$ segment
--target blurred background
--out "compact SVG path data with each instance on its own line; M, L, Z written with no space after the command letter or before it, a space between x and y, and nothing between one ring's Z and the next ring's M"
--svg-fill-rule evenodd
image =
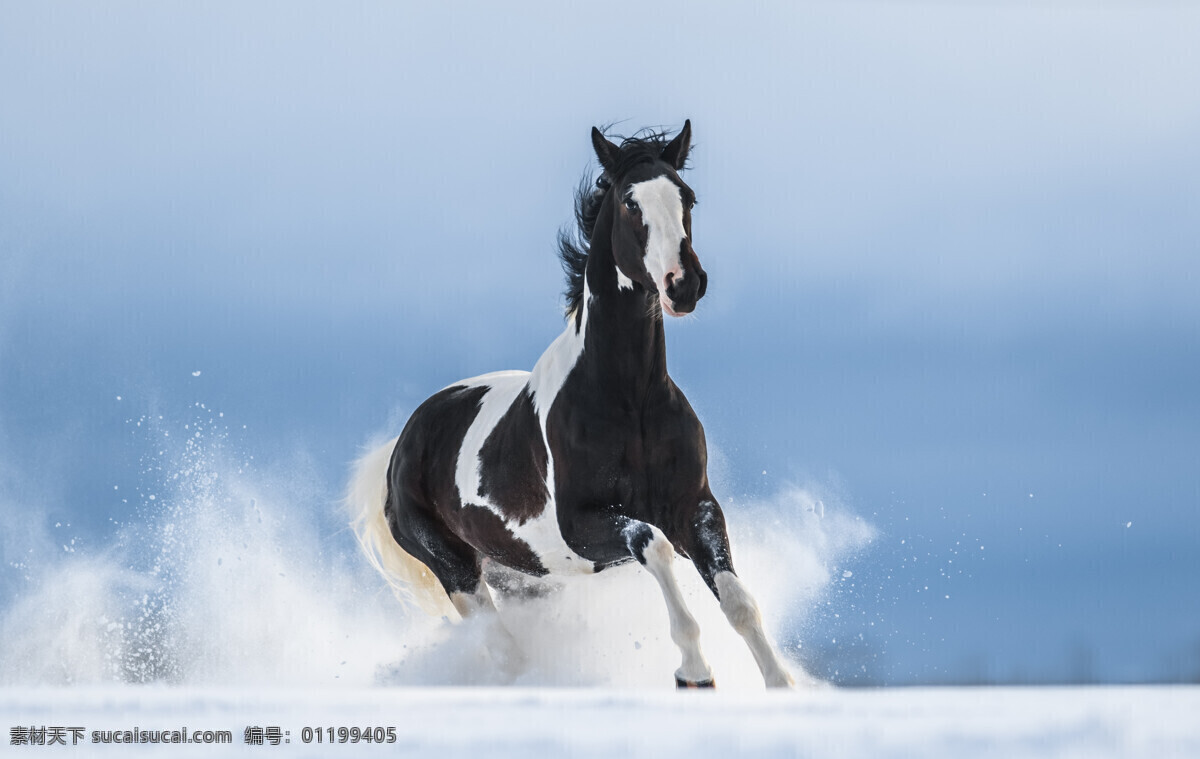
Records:
M396 433L421 399L459 377L531 365L563 327L555 232L571 220L573 188L593 164L589 128L612 123L613 135L693 121L694 238L711 285L695 316L667 324L671 372L701 415L713 450L715 487L731 519L798 489L811 496L809 509L857 518L871 534L838 553L817 605L780 635L804 643L799 656L814 674L845 684L1200 681L1200 47L1200 11L1179 2L1004 3L523 3L0 3L0 498L3 557L0 608L10 618L61 562L113 555L184 467L163 446L215 434L238 461L268 475L314 525L321 549L353 561L354 547L336 507L349 464L370 439Z

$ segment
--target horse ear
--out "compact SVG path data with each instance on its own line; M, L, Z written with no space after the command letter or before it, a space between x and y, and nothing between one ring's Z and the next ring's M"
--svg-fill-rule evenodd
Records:
M690 119L688 119L679 133L662 151L661 160L672 166L678 171L684 168L690 148L691 134Z
M615 176L617 164L617 160L619 153L619 147L605 138L602 132L593 126L591 136L594 149L599 162L606 172Z

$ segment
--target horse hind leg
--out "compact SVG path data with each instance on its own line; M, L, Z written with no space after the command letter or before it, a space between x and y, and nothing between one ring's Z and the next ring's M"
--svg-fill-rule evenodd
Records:
M510 568L490 559L485 558L482 563L483 577L485 583L506 602L511 600L520 602L546 598L550 597L562 589L562 583L535 576Z
M459 616L481 626L488 658L502 672L511 678L516 676L524 666L525 658L516 640L503 623L486 584L482 579L482 563L479 553L440 522L432 518L421 508L401 500L387 515L394 538L404 550L426 565L437 578Z
M435 518L414 499L395 493L385 512L389 531L396 544L406 553L427 567L434 576L459 614L466 617L455 596L474 594L481 580L480 558L474 549L451 532L445 524Z
M514 636L504 624L491 596L487 583L480 581L472 593L457 591L450 594L451 601L465 622L481 625L487 658L497 671L511 682L526 669L527 657Z

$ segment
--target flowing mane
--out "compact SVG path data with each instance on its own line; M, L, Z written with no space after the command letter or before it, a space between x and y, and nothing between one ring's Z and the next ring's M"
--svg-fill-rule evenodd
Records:
M567 315L577 314L582 301L586 266L591 240L598 215L612 183L612 179L606 171L594 180L590 170L583 175L575 194L574 212L576 227L573 231L566 228L561 229L558 236L559 257L567 280L564 294ZM632 136L622 139L616 172L621 176L637 165L658 161L668 141L668 133L661 130L642 130Z

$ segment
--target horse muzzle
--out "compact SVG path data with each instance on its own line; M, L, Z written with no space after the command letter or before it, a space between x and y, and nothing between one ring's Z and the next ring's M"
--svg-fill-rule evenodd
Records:
M686 271L681 269L679 276L672 272L666 275L666 286L660 292L660 299L664 312L672 316L682 316L692 312L700 298L705 294L707 286L707 273L698 266Z

